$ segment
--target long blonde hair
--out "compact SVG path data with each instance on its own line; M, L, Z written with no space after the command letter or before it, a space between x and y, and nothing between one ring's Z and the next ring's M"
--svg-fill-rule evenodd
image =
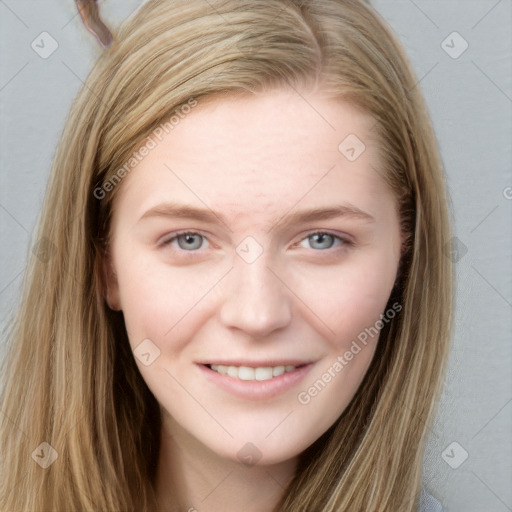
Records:
M142 141L181 105L225 94L257 94L279 87L300 87L320 81L328 94L350 102L374 117L384 166L382 172L398 201L405 239L399 277L389 301L401 303L403 311L382 329L375 356L360 388L337 422L301 455L297 473L276 509L281 512L376 511L411 512L417 507L426 437L434 416L444 376L452 329L453 264L445 248L451 238L449 209L442 163L426 106L404 51L381 17L361 0L205 0L167 1L149 0L115 32L115 44L100 56L72 106L53 164L37 234L38 244L27 266L19 310L9 332L9 349L3 364L0 427L0 510L12 512L47 510L149 511L157 509L153 487L161 426L157 402L139 373L130 349L122 315L106 307L101 263L108 234L111 208L118 186L100 197L97 191L115 175ZM58 456L47 469L35 463L34 451Z

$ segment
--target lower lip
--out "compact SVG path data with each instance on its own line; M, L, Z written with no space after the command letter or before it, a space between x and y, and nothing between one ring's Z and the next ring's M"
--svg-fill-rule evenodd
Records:
M224 390L240 398L252 400L261 400L270 399L288 391L302 381L306 375L313 368L314 363L310 363L294 370L264 381L256 381L258 380L247 381L221 374L213 370L202 364L198 364L198 366L208 380Z

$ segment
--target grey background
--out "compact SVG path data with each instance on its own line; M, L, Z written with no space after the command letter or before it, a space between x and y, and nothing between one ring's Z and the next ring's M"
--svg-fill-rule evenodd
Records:
M458 246L456 328L448 376L435 426L430 435L425 464L425 483L430 492L441 500L450 512L503 512L512 510L512 392L511 295L512 117L512 9L510 0L373 0L373 4L397 32L413 64L433 120L449 182ZM0 231L1 235L0 314L2 332L17 302L25 264L34 242L32 234L39 212L52 157L70 106L100 49L93 37L84 30L72 0L0 0L0 100L1 118ZM101 2L103 16L112 27L132 13L140 4L139 0L108 0ZM46 31L59 43L56 51L44 60L30 45ZM454 30L467 42L469 48L456 58L464 43ZM5 346L5 337L1 335L0 358Z

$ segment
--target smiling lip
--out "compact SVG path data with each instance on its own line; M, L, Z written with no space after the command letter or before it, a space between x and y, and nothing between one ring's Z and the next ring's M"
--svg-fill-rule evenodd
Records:
M263 400L273 398L289 390L300 382L309 372L315 363L293 360L273 360L271 361L260 361L256 362L242 361L219 361L204 363L197 363L197 366L207 380L222 389L240 398L248 400ZM220 374L209 367L212 364L218 364L228 366L246 366L254 368L261 367L268 367L292 365L297 367L292 371L289 371L271 379L262 381L252 380L244 380Z
M241 360L229 360L231 361L216 359L211 360L203 361L196 362L199 364L206 365L213 365L236 366L243 366L256 368L257 367L266 367L285 366L290 365L298 367L305 365L310 363L312 361L308 361L293 359L275 359L263 361L252 361L240 359Z

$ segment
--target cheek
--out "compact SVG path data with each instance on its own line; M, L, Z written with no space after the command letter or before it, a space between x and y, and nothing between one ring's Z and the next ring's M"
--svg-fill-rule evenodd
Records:
M321 319L328 328L321 331L332 347L338 350L346 350L352 340L367 328L374 325L380 318L385 309L395 281L397 262L395 257L388 257L385 253L373 253L356 255L339 266L327 267L318 267L308 273L302 273L296 289L301 289L300 296L305 297L308 307Z
M322 289L322 293L315 292L314 299L318 309L318 314L324 318L332 331L327 338L329 345L328 354L304 385L297 397L298 401L305 410L314 417L322 418L314 427L316 434L321 433L335 421L351 401L366 374L375 352L381 328L393 318L401 308L390 308L385 310L395 280L397 261L395 256L380 252L355 259L349 264L341 266L335 280ZM325 278L322 282L329 283Z
M299 408L297 418L301 417L304 421L301 428L306 431L306 436L312 439L316 439L332 426L351 402L366 374L374 352L374 347L363 347L359 353L352 354L350 362L342 353L327 359L307 380L297 394L296 400ZM314 422L308 422L308 418L315 418Z
M194 308L200 304L201 300L217 280L212 272L205 272L198 268L186 267L174 268L163 264L147 253L141 253L119 258L116 265L119 287L121 305L128 334L132 345L140 339L148 338L160 341L171 336L170 331L174 333L181 328L189 314L193 313Z

